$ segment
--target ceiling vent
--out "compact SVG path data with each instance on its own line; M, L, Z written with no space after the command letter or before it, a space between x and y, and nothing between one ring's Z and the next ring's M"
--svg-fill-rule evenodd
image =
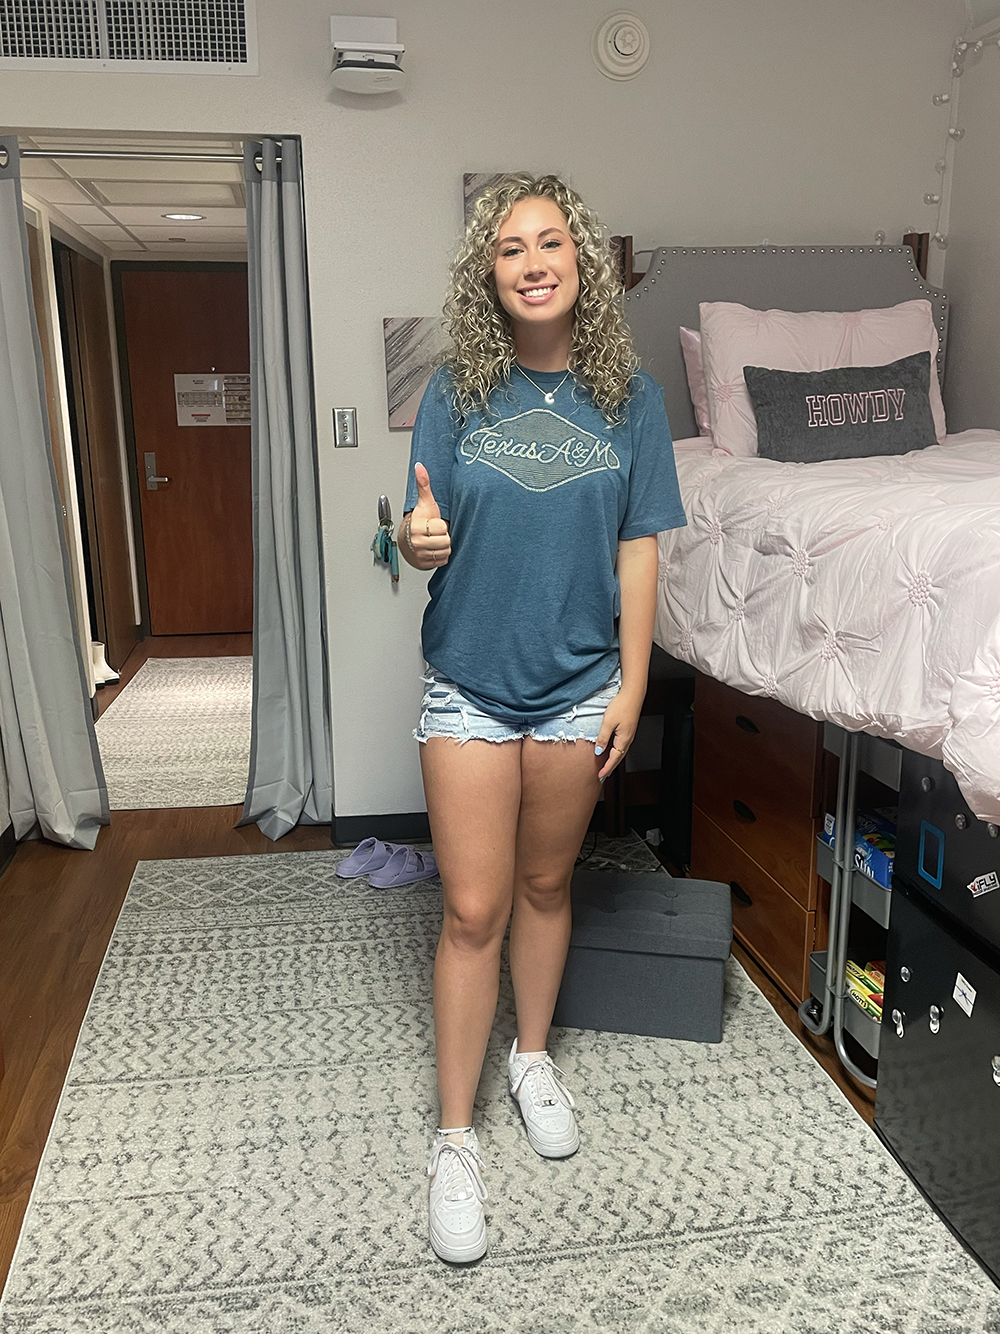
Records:
M0 0L0 68L109 71L256 74L257 68L254 0Z

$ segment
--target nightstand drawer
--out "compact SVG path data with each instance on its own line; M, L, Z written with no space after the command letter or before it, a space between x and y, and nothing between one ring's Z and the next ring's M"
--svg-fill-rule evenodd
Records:
M692 876L725 882L732 887L733 933L797 1002L808 996L808 957L815 944L815 914L807 911L696 806L693 815Z
M711 679L699 675L696 689L694 803L806 909L814 905L815 820L819 789L817 780L821 753L821 725L771 700L752 698Z

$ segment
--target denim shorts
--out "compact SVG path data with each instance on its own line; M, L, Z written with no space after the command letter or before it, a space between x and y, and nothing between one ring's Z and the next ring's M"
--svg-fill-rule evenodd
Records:
M450 737L462 743L475 739L503 742L527 737L539 741L596 741L606 709L621 687L621 671L619 666L600 690L563 713L551 717L514 723L488 715L463 696L456 684L429 666L423 680L426 687L422 702L419 723L413 734L418 742L424 743L431 737Z

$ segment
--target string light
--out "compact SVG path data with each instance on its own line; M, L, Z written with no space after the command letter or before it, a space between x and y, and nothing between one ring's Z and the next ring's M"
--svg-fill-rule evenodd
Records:
M948 247L948 236L942 229L945 207L945 194L944 185L950 163L949 148L964 139L965 129L956 123L958 86L956 80L962 77L966 69L966 62L969 57L980 58L987 45L995 45L1000 49L1000 33L995 32L989 36L972 41L959 37L953 42L951 63L952 83L950 91L935 93L932 99L934 107L949 106L949 124L947 130L946 153L934 163L934 169L942 179L942 188L938 191L929 191L923 195L925 204L937 207L936 226L931 235L932 242L942 250Z

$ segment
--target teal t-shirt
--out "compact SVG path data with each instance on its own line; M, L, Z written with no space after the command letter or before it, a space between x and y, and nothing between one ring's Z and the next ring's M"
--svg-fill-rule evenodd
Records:
M615 620L621 607L615 568L618 542L685 525L661 386L640 371L621 423L612 427L588 394L563 373L517 372L490 396L488 416L477 413L460 422L451 404L449 371L443 367L431 378L414 423L405 512L416 507L415 462L427 467L432 493L449 525L452 547L449 563L433 573L421 633L426 662L456 683L463 694L485 712L502 720L524 722L561 714L603 687L619 662ZM555 391L551 406L543 395Z

